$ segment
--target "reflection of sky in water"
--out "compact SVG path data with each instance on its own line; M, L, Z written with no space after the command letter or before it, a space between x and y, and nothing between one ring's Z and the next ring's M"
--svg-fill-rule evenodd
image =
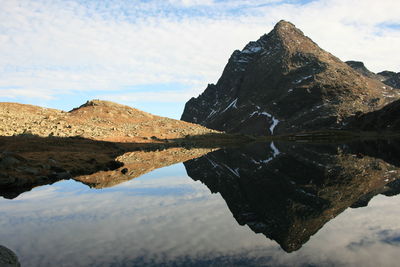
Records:
M400 203L400 197L390 197L379 196L373 199L367 208L349 209L327 224L298 251L288 254L282 251L276 243L267 239L263 235L254 233L247 227L238 225L219 194L210 194L208 189L202 184L187 177L183 164L179 164L158 170L114 187L102 190L91 189L84 185L73 181L64 181L34 189L21 195L14 200L0 199L0 244L4 245L16 252L23 266L95 266L156 264L207 265L212 263L218 265L276 265L287 266L324 265L395 266L399 260L400 230L397 208Z

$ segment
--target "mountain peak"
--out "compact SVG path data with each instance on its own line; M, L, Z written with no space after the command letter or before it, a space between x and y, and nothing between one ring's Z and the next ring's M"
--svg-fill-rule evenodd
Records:
M314 54L318 51L322 51L315 42L314 42L309 38L299 29L292 23L284 20L281 20L276 24L274 28L269 34L269 35L273 36L272 41L276 44L280 44L283 49L290 53L294 53L301 52L305 53Z
M280 20L271 32L262 36L256 41L249 42L241 51L237 50L233 53L217 83L209 85L203 93L197 98L192 98L186 105L181 119L190 122L198 123L210 128L235 133L269 135L326 129L340 129L347 123L347 119L357 113L363 113L375 110L392 101L397 99L400 95L380 82L363 76L336 57L322 49L293 24L287 21Z
M288 21L282 20L281 20L274 26L274 30L286 30L297 29L295 25L292 23Z
M271 33L274 33L281 37L283 37L285 36L293 39L298 38L305 38L304 33L299 29L292 23L284 20L280 20L274 27L274 28Z

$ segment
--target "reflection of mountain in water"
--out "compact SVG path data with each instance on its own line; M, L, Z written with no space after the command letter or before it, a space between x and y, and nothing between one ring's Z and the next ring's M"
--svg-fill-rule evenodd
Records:
M225 200L235 219L242 225L247 224L255 233L262 233L266 236L277 241L285 251L291 252L297 250L326 223L349 207L356 207L366 205L373 196L380 193L391 195L398 194L400 187L400 183L397 179L399 174L399 163L394 156L400 152L399 143L391 141L373 141L362 143L354 143L343 145L284 143L254 144L238 149L228 149L216 151L199 158L184 163L189 176L206 184L213 193L219 192Z
M154 170L199 157L213 150L210 148L193 148L189 149L182 147L173 147L169 148L152 151L139 151L127 152L116 158L117 161L123 163L123 166L118 169L98 172L90 175L85 175L74 177L74 180L79 181L92 187L99 189L111 187L138 177Z
M14 137L0 137L0 186L0 196L11 199L37 186L46 185L62 180L73 179L95 188L103 188L113 186L140 176L155 169L196 158L214 150L213 148L206 148L200 147L188 148L176 146L172 143L170 147L164 146L155 146L151 144L119 143L105 142L80 138L43 138L32 136L27 137L18 136Z

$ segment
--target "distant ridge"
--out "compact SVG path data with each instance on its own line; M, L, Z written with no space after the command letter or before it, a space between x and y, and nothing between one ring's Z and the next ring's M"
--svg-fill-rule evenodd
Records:
M391 71L383 71L376 74L372 72L366 68L363 62L357 61L346 61L345 63L361 74L370 78L378 80L386 84L387 85L397 89L400 89L400 72L398 73Z

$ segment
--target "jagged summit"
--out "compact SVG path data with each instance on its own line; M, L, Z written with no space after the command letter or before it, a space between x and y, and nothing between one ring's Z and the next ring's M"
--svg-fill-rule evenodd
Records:
M296 29L295 25L292 23L288 21L281 19L283 20L281 20L274 26L274 30L281 29Z
M197 98L193 98L187 102L181 120L202 124L210 128L232 132L266 135L312 130L317 130L344 127L348 118L358 113L368 112L380 108L384 105L398 98L398 94L380 82L361 75L339 59L321 48L292 24L286 21L279 21L271 32L263 35L256 41L249 42L243 49L234 51L225 67L221 77L216 84L209 84L205 91Z
M296 47L299 48L302 44L301 40L302 41L304 41L314 49L316 45L317 46L310 38L306 37L302 31L296 27L293 23L283 20L282 20L276 24L274 28L271 32L270 34L276 36L277 40L280 40L282 43L284 48L290 48L295 49Z
M275 34L276 36L281 38L283 42L284 41L292 40L296 38L304 38L305 36L303 32L299 29L292 23L288 21L282 20L276 24L271 32L271 34ZM311 39L308 40L311 41Z
M94 100L89 100L77 108L77 109L90 106L100 106L117 107L129 107L127 106L113 102L104 100L96 99L92 99Z
M87 101L83 104L78 107L71 110L70 113L76 112L80 110L90 109L94 109L95 107L100 108L110 108L115 109L135 111L139 112L143 114L150 115L151 117L151 114L128 106L110 101L97 99L92 99L94 100L89 100Z

